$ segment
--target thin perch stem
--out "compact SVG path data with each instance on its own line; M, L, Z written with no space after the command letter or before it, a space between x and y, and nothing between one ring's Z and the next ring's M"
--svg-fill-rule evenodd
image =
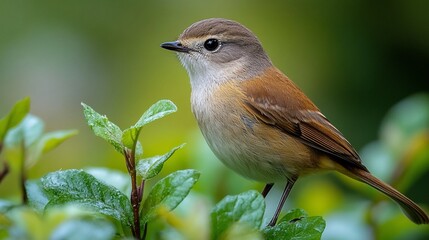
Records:
M25 167L26 153L25 143L23 140L21 143L22 154L21 159L20 179L20 185L22 193L22 200L23 204L26 204L28 201L27 192L25 187L26 177Z
M131 195L131 204L133 209L134 225L132 230L133 234L136 239L140 239L141 235L139 234L141 233L140 228L140 219L139 215L140 201L140 189L137 185L137 180L135 166L135 156L134 152L129 150L130 149L126 149L125 152L126 161L128 170L131 178L131 184L132 188Z
M7 162L3 162L3 169L0 173L0 184L4 178L9 172L9 166Z

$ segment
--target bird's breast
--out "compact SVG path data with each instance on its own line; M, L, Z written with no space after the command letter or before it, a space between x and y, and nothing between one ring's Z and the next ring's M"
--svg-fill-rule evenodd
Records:
M227 83L212 89L196 91L193 88L191 97L192 109L202 133L211 149L220 160L227 166L242 175L255 180L266 182L274 182L282 180L287 176L294 175L299 171L298 166L294 162L302 162L301 159L308 158L309 150L294 139L276 129L261 122L247 111L243 106L245 99L245 95L236 84L231 83Z

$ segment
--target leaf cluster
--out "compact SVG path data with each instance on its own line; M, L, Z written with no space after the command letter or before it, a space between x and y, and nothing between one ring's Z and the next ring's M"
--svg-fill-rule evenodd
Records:
M300 209L296 209L289 212L280 220L278 224L273 227L262 225L265 208L265 201L261 194L252 190L235 196L227 196L214 207L211 214L212 222L212 239L270 239L274 240L299 239L308 239L312 240L320 239L325 227L325 221L320 217L309 217L306 212Z
M163 218L168 218L168 213L173 210L182 202L199 179L200 173L192 169L177 170L154 183L148 193L144 195L147 181L152 181L162 170L165 163L183 144L173 148L165 154L143 158L143 148L139 139L143 126L178 110L170 100L161 100L150 107L132 127L122 130L105 116L98 113L88 105L82 103L85 119L95 135L112 145L124 158L128 174L104 168L91 168L83 170L73 169L51 172L37 180L26 180L23 176L22 181L25 205L18 205L12 202L0 200L0 237L22 239L125 239L129 238L146 239L149 224ZM321 217L309 217L303 210L295 210L285 215L276 227L264 227L262 223L265 210L265 200L257 191L249 191L235 196L227 196L211 210L211 239L320 239L325 223ZM43 133L43 121L29 114L29 99L24 99L16 104L8 115L0 120L0 144L19 149L22 166L33 166L42 154L54 148L78 132L72 130ZM28 167L21 170L24 176Z

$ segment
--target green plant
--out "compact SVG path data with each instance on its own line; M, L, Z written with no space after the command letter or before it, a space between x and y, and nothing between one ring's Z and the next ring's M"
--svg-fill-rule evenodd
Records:
M176 111L176 107L170 100L161 100L150 107L133 126L123 130L87 105L82 103L85 119L95 135L110 143L124 158L128 174L105 168L90 168L83 170L71 169L51 172L37 180L26 180L25 175L27 168L21 168L21 175L23 199L24 205L0 199L0 238L21 239L124 239L128 238L143 239L147 238L148 224L153 222L156 230L156 219L171 219L170 211L174 210L188 194L199 178L199 172L193 169L179 170L171 173L153 184L148 194L144 194L148 181L156 177L161 171L165 163L183 144L173 148L165 154L143 159L143 148L138 139L143 126ZM265 210L265 201L261 194L253 190L234 196L227 196L211 210L211 239L320 239L326 222L320 217L309 217L303 210L294 210L286 214L275 227L263 227L263 217ZM26 166L34 166L41 154L50 150L78 132L73 130L59 131L43 134L43 124L41 120L29 114L29 98L17 103L8 115L0 121L0 146L6 146L17 151L13 155ZM3 178L8 173L3 169ZM150 237L162 238L155 234Z
M31 167L35 165L42 155L53 149L69 138L77 134L77 130L66 130L43 133L44 125L41 119L28 113L30 108L30 98L25 98L22 100L17 102L9 113L5 117L0 120L0 152L5 144L10 148L16 150L14 153L9 155L7 160L12 161L19 162L21 170L20 171L20 183L22 194L22 202L27 203L28 198L25 186L26 178L27 180L26 173ZM4 164L4 169L0 175L0 182L6 176L8 169L8 164L5 160Z
M85 225L87 229L100 225L111 230L106 232L125 237L130 236L144 240L148 223L156 218L160 208L169 210L173 210L186 196L199 177L199 173L194 170L180 170L172 173L155 184L143 204L143 194L146 181L156 176L161 170L165 161L171 157L175 151L184 145L177 146L164 155L143 159L143 149L138 139L141 129L144 125L176 111L176 107L171 101L163 100L155 104L145 112L136 124L123 131L104 116L100 115L87 105L83 104L84 114L89 125L95 134L113 145L115 149L124 156L126 164L131 180L131 194L129 198L123 191L98 179L86 171L73 169L53 172L46 175L39 180L29 181L22 177L22 188L24 203L29 199L30 208L25 206L21 208L10 202L2 202L1 209L4 214L4 234L13 237L25 236L30 238L35 237L48 236L50 231L40 233L30 225L15 224L29 218L37 218L40 224L44 224L45 219L35 213L40 212L48 215L71 206L81 209L78 218L73 217L57 227L65 229L71 233L74 228ZM27 114L29 109L29 98L17 103L10 113L0 121L1 131L1 147L8 131L6 142L11 145L19 144L20 159L26 164L34 164L41 154L53 148L70 136L75 135L77 131L60 131L41 135L42 122L35 117ZM95 235L90 231L73 232L74 237L85 238ZM105 169L96 169L100 177L100 171L109 176L124 177L119 174ZM86 220L95 213L97 217L95 222ZM114 221L98 220L102 216L106 216ZM112 237L108 234L103 234L101 239ZM53 236L57 233L58 229L52 228ZM21 175L25 177L25 169L21 169ZM3 171L5 176L7 172L7 167ZM111 226L118 226L114 230Z
M308 217L307 213L300 209L296 209L289 212L273 227L262 225L263 217L265 210L265 203L264 199L260 193L252 190L235 196L227 196L214 207L211 214L212 222L212 239L274 239L278 240L295 239L309 239L313 240L320 239L325 227L325 221L320 217Z
M387 113L380 127L380 134L379 139L367 145L362 151L363 158L369 163L369 167L378 175L390 182L392 186L407 194L411 198L421 203L423 207L427 206L429 198L426 192L419 190L426 187L429 175L429 95L426 93L418 93L408 97L393 106ZM413 234L418 239L426 239L429 235L429 228L415 225L408 221L403 222L402 212L397 211L397 206L390 204L386 206L382 204L386 199L378 195L374 195L371 204L366 210L365 222L371 230L374 239L389 239L398 238L411 239ZM383 205L383 212L391 217L383 217L379 209ZM371 192L366 189L360 189L363 192L371 196Z
M169 152L164 155L145 159L142 159L143 149L138 139L141 130L143 126L176 111L176 107L170 100L161 100L148 109L137 122L136 124L123 131L105 117L97 113L91 108L83 103L84 113L89 125L96 135L102 138L111 144L119 153L123 154L127 168L131 178L131 197L129 202L126 196L122 196L126 213L116 219L131 228L133 237L140 239L145 238L147 229L147 224L157 216L157 212L160 207L164 207L172 211L186 196L199 177L199 173L194 170L187 170L177 171L159 181L152 189L144 203L142 204L145 182L154 177L160 172L165 161L178 149L183 146L175 147ZM142 178L139 184L137 181L137 174ZM131 203L128 205L124 202ZM136 166L137 159L139 161Z

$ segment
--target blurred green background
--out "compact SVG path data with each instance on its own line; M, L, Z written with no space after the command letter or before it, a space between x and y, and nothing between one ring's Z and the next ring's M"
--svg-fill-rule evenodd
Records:
M47 130L78 129L80 133L49 154L29 171L29 178L37 178L53 170L94 166L106 166L126 171L124 161L109 145L92 135L84 120L80 102L86 103L124 129L133 124L148 107L159 99L169 99L177 104L179 111L173 115L144 128L141 140L147 156L164 153L172 147L187 142L186 146L171 159L165 172L180 168L195 168L203 172L197 191L215 203L227 194L235 194L250 188L259 189L263 186L235 175L221 165L208 150L190 110L190 87L187 75L174 54L158 47L162 42L175 40L180 33L193 22L210 17L223 17L241 22L258 36L275 65L288 75L319 107L359 151L368 143L378 139L382 121L392 106L412 94L429 91L429 2L424 0L400 1L313 1L243 1L139 1L25 1L3 0L0 4L0 116L4 116L16 100L30 95L32 102L32 113L44 119ZM292 206L306 208L311 215L326 215L335 211L335 206L345 199L340 198L351 189L330 175L321 175L308 178L295 186ZM0 186L0 198L19 198L16 179L15 165L13 171ZM416 189L409 193L425 191L419 200L429 206L427 185ZM335 233L335 217L328 219L327 235L331 240L328 230ZM322 202L317 208L308 203L308 199L317 199Z

